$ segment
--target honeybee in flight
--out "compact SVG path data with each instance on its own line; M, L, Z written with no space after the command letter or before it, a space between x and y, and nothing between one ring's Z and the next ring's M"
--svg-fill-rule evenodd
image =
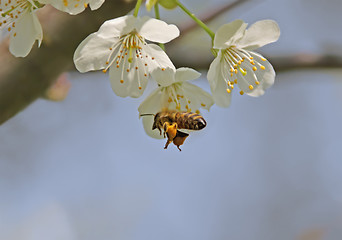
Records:
M179 150L181 151L179 146L183 144L185 140L190 134L180 131L179 129L195 130L201 130L206 126L206 122L202 116L196 113L188 112L180 112L172 110L166 110L153 114L142 114L139 116L154 115L154 122L151 130L158 129L161 135L163 130L164 139L167 136L167 141L165 145L164 149L167 149L168 145L172 142L176 145Z

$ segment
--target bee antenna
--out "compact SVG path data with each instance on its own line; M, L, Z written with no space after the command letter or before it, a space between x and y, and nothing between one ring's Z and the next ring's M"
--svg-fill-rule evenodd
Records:
M155 114L140 114L139 117L146 116L155 116Z

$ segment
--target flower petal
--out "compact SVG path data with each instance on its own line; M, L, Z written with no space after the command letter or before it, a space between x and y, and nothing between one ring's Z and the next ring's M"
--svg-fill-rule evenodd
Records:
M275 21L271 20L263 20L257 22L252 25L247 29L243 38L239 41L238 42L237 47L239 48L243 48L249 50L253 50L257 48L261 47L267 44L274 42L278 40L280 35L280 30L278 25Z
M125 97L129 96L135 98L137 98L141 96L147 85L148 81L148 76L145 76L145 72L144 70L143 63L139 61L139 58L133 58L130 66L126 66L123 64L118 65L119 67L115 66L111 66L109 70L109 76L112 88L115 94L121 97ZM123 60L126 61L126 59ZM138 68L135 67L138 66Z
M136 26L138 33L146 39L155 42L162 43L166 43L170 41L179 36L180 33L178 28L175 25L171 24L167 24L166 22L146 16L139 21L137 21Z
M227 84L225 80L224 76L222 73L222 69L221 69L223 66L220 61L221 57L220 51L218 55L211 64L207 75L208 81L210 85L211 91L214 101L218 106L223 107L229 107L231 99L231 93L227 93Z
M102 37L103 38L113 38L122 36L127 34L134 30L136 20L138 19L133 16L129 15L125 15L127 16L124 16L109 20L104 22L101 26L97 32L98 36Z
M105 0L91 0L89 1L89 5L91 9L91 10L95 10L99 8L103 4Z
M147 59L148 63L148 67L150 72L151 72L157 68L171 68L175 70L175 67L171 61L168 56L158 45L154 44L148 44L143 46L144 52L145 50L146 55L151 56Z
M24 57L28 55L35 41L38 40L38 46L40 46L43 36L41 25L35 13L36 12L28 12L22 14L21 19L17 21L16 26L12 31L16 31L10 36L10 44L9 49L12 54L17 57Z
M66 12L72 15L75 15L80 13L85 10L85 1L67 0L69 1L55 0L39 0L40 3L45 4L49 4L53 6L55 8L61 11Z
M210 65L207 75L207 78L211 88L214 89L216 88L217 83L218 79L223 77L221 73L221 61L222 55L221 51L219 51L217 56Z
M220 49L224 49L230 46L230 45L234 45L236 41L240 39L243 35L247 26L248 25L241 20L236 20L232 22L224 25L219 28L215 35L214 40L214 44L213 48Z
M138 109L140 118L140 114L155 114L160 111L163 108L162 103L164 100L165 95L160 91L160 88L157 88L141 103ZM160 135L159 130L155 129L156 130L152 130L152 126L154 121L154 116L142 116L142 119L145 132L151 137L159 139L163 139L163 135Z
M114 43L118 41L118 38L106 39L100 36L96 33L91 33L87 38L83 40L77 48L74 54L74 62L77 70L83 73L84 72L95 70L99 70L107 67L106 62L111 50L110 49L114 44Z
M263 95L265 92L265 90L274 84L275 76L275 72L272 65L266 60L267 61L263 61L263 66L266 68L263 70L259 70L255 72L257 78L260 83L260 84L256 86L254 90L250 93L246 93L251 96L256 97ZM253 57L256 58L256 56Z
M190 107L194 113L198 109L203 108L209 111L210 108L214 103L212 96L201 88L193 84L184 82L182 85L182 89L184 93L184 96L188 99L189 109Z
M184 68L179 68L176 70L175 77L175 81L178 82L182 82L199 78L201 74L193 69L189 68L188 68L182 67Z
M163 70L161 68L157 68L151 73L152 77L160 86L165 87L175 83L175 70L171 68L167 68Z
M154 121L154 117L152 116L144 116L142 120L144 129L147 135L153 138L158 139L163 139L163 132L161 135L158 129L156 129L152 130L153 123Z

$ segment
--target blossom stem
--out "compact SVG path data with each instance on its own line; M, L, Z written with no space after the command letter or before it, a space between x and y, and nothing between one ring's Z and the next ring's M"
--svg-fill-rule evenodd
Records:
M201 27L207 32L212 39L213 41L215 34L213 31L211 31L209 27L198 18L183 5L179 0L175 0L175 3L187 14Z
M140 8L142 1L143 0L137 0L137 1L134 11L133 16L136 17L138 16L138 12Z
M160 17L159 6L157 2L154 6L155 14L156 19L159 19L160 21ZM159 42L159 46L165 51L165 47L164 44L160 43Z

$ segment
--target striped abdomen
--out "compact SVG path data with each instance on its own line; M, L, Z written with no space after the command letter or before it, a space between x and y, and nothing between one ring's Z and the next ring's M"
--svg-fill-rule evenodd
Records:
M178 129L199 130L203 129L206 125L206 122L202 116L196 113L188 112L166 111L162 112L159 112L155 115L154 122L152 129L152 130L156 128L161 129L162 129L165 122L167 122L171 124L173 123L177 123L178 127Z

